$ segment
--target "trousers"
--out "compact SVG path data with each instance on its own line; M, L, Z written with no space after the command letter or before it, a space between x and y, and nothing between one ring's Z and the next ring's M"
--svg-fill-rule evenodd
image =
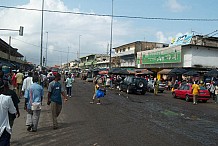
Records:
M51 102L51 107L52 115L53 127L58 127L57 117L58 117L61 111L62 107L62 105L58 104L55 102Z
M31 129L36 130L37 130L39 119L41 111L42 110L28 110L26 122L26 125L31 125L34 127Z
M0 146L10 146L10 140L11 136L10 133L7 132L6 129L5 129L0 138Z

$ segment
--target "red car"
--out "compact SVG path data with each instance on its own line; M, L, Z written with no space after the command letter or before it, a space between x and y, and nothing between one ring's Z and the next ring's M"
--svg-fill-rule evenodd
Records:
M178 89L175 89L172 93L173 97L176 98L178 97L179 98L187 100L185 101L188 102L193 98L192 91L192 84L183 84L185 85L180 85L182 86ZM210 94L208 90L204 87L200 87L200 91L198 96L197 99L198 100L200 100L205 103L207 102L208 99L209 101L210 95Z

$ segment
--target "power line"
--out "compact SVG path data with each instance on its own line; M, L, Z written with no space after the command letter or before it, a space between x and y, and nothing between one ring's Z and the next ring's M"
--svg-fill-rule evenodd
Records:
M136 19L152 20L156 20L173 21L215 21L213 22L218 21L218 19L201 18L175 18L159 17L150 17L134 16L117 15L113 15L113 17L117 18L121 18ZM100 14L88 13L78 12L66 11L50 10L44 9L43 11L53 13L57 13L70 14L79 15L90 16L107 17L112 17L112 15L106 14ZM14 9L23 10L33 11L37 11L41 12L42 10L38 9L30 8L17 7L9 6L4 6L0 5L0 8Z
M59 50L48 48L48 50L52 50L56 52L69 53L73 54L77 54L77 52L68 51L70 52L66 51ZM38 45L29 43L15 38L11 38L13 39L21 42L35 47L40 48L40 46ZM86 52L88 53L80 53L83 54L93 54L89 52L90 53ZM46 49L44 46L43 49Z

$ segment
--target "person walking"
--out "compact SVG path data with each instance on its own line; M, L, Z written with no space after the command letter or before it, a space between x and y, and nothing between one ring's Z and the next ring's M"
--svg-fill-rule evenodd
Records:
M196 105L197 103L197 97L199 94L200 86L199 86L197 81L196 80L192 86L193 102L193 105Z
M154 80L154 95L157 95L158 94L159 86L159 80L155 79L157 80Z
M16 72L14 71L12 75L11 84L12 84L12 88L16 93L17 87L16 76Z
M218 83L216 83L215 88L215 103L218 103Z
M67 96L71 96L69 97L71 98L72 87L73 79L72 80L71 75L68 75L68 76L65 82L66 82Z
M20 71L22 70L18 70L18 73L16 75L17 89L17 94L20 99L21 96L21 91L23 82L24 74Z
M4 83L1 79L0 82L0 113L0 146L10 146L11 133L12 131L9 122L8 113L12 114L16 114L16 108L15 108L11 97L2 94L4 89Z
M98 89L99 91L99 87L97 79L95 82L94 90L94 94L91 102L90 103L90 104L94 104L95 99L96 97L96 93ZM97 104L101 104L99 97L98 100Z
M4 89L3 94L11 97L14 105L16 109L17 113L15 114L10 114L9 112L9 123L11 128L13 127L14 121L16 117L16 114L18 119L20 116L19 108L18 105L20 102L20 101L15 91L10 89L9 90L9 86L8 82L4 82Z
M49 82L48 93L48 99L47 104L49 105L51 104L52 117L53 123L53 129L57 129L58 127L57 117L58 117L61 111L62 107L62 99L61 94L64 98L64 101L67 101L67 97L65 96L64 89L60 82L59 82L61 79L61 74L57 73L55 76L54 82L53 80L50 84Z
M24 79L22 87L22 88L21 92L22 90L22 95L25 95L25 92L28 90L31 85L32 83L33 85L33 81L32 72L28 72L28 77Z
M36 132L37 132L38 123L41 111L41 109L42 99L44 94L42 86L39 85L38 82L39 79L38 76L34 76L33 79L33 84L31 84L29 88L26 91L24 96L25 98L25 108L27 112L26 126L28 126L27 131Z

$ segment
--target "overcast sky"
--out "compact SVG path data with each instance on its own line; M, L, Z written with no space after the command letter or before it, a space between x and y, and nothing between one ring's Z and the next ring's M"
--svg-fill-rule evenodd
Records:
M44 12L44 41L43 46L46 47L47 37L46 31L48 34L48 65L52 65L59 64L68 60L72 60L77 59L77 53L79 49L79 35L80 37L80 56L97 53L106 53L108 45L110 41L110 29L111 17L105 17L89 16L70 14ZM195 30L195 34L201 34L205 35L218 29L218 21L174 21L154 20L140 19L114 18L113 29L113 47L136 41L150 41L170 43L171 38L181 34L190 33ZM217 0L209 0L207 1L199 0L130 0L114 0L114 15L136 16L147 17L178 18L218 19L217 12L218 5ZM20 10L4 8L0 7L0 28L15 29L19 29L19 26L24 26L24 36L18 36L18 32L0 31L0 37L7 42L10 35L12 37L12 46L19 49L19 52L23 54L27 59L27 60L39 65L40 55L41 16L41 11ZM54 10L66 12L66 11L99 14L111 15L111 4L112 0L45 0L45 10ZM42 5L42 0L0 0L0 6L9 6L26 8L41 9ZM43 49L43 56L45 56L45 49ZM70 53L67 56L68 48Z

